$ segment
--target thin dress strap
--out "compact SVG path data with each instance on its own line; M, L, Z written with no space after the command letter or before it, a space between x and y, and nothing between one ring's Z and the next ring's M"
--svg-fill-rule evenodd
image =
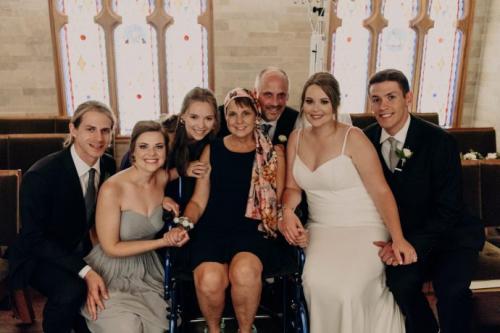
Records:
M296 148L296 152L295 156L296 158L298 154L299 144L301 132L302 129L300 129L302 128L298 129L297 135Z
M347 130L345 135L343 144L342 148L341 155L344 155L345 148L346 146L347 138L349 133L352 128L352 126L350 126Z

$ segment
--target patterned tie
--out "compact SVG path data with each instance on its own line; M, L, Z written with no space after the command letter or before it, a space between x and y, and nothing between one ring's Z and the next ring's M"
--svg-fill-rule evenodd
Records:
M95 178L96 171L94 168L90 168L88 172L89 175L87 187L85 195L86 215L89 226L94 223L91 221L95 210L96 197Z
M389 167L392 172L394 172L396 167L397 166L399 162L399 158L396 152L397 150L397 146L398 140L393 137L390 137L386 140L388 140L390 144L389 161Z
M272 126L271 124L262 124L261 126L263 134L268 137L269 137L269 133Z

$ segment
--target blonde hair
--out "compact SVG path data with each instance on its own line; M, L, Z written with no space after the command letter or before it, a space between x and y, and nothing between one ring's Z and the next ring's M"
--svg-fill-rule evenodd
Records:
M103 114L108 117L111 121L111 128L113 131L116 121L116 119L113 113L109 107L103 103L94 100L90 100L82 103L78 106L70 120L70 124L73 124L74 128L78 128L81 122L83 117L87 112L94 111ZM64 143L64 147L67 147L74 143L74 138L70 133L67 137Z

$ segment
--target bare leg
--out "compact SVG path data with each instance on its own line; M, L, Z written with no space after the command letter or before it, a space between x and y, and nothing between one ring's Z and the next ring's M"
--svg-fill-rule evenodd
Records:
M220 320L224 308L225 294L225 290L229 284L228 277L228 269L227 265L213 262L204 262L196 267L194 271L194 278L198 302L203 315L206 321L210 333L220 333Z
M229 278L231 285L231 293L234 309L241 333L250 333L252 326L260 300L261 295L262 283L261 278L263 266L259 258L253 254L248 252L241 252L233 257L229 267Z

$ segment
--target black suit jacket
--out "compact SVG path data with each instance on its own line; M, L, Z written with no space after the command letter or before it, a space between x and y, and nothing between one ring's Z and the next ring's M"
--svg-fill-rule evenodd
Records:
M412 151L413 155L404 162L400 161L398 167L401 171L390 172L382 156L380 142L381 128L378 124L374 124L365 129L365 133L377 149L386 179L395 197L399 211L404 235L416 249L419 255L426 255L435 248L444 250L459 247L481 249L484 242L484 232L480 221L465 213L462 198L461 164L456 142L453 137L436 125L411 116L410 124L404 146Z
M289 107L285 107L285 109L278 119L275 132L271 142L274 144L286 144L286 142L282 142L278 139L280 135L284 135L288 140L288 137L293 130L299 113L294 109ZM225 119L223 106L219 106L218 110L220 117L220 129L217 137L223 137L229 134L226 121Z
M19 237L9 249L10 280L12 288L17 289L27 285L37 261L43 260L71 272L77 274L86 264L81 255L77 254L76 248L88 235L89 227L86 220L86 209L80 181L69 148L47 156L36 162L23 177L20 194L20 211L22 227ZM116 171L115 161L111 156L105 155L100 160L100 184Z

